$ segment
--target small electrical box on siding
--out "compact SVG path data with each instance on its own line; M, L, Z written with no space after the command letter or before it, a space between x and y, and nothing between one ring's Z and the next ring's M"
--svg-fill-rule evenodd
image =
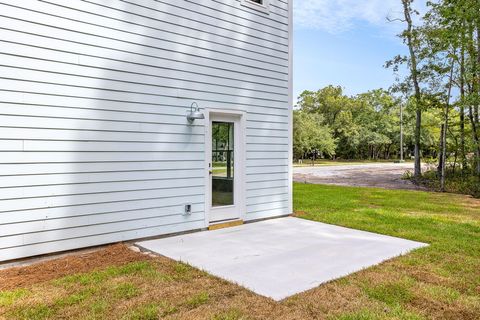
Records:
M192 213L192 204L185 204L184 208L184 212L183 215L188 216L186 215L191 215Z

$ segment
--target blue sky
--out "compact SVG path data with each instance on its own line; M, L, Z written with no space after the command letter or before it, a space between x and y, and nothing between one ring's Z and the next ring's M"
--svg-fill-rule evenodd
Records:
M402 29L401 22L389 23L385 17L401 17L401 0L295 0L294 5L294 103L299 93L306 89L316 90L330 84L343 86L347 94L355 94L378 88L388 88L394 80L392 70L383 68L385 62L400 53L405 53L406 48L396 36ZM419 0L420 6L424 5Z

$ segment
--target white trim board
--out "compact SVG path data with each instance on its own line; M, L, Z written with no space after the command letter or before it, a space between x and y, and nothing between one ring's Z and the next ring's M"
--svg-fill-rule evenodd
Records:
M238 179L238 186L240 189L237 194L238 199L236 199L239 212L240 210L239 220L245 220L247 211L246 198L246 181L245 177L246 171L246 113L241 111L224 109L217 109L207 108L204 110L205 118L205 227L208 227L211 223L210 211L211 209L211 192L210 183L209 164L211 160L212 147L210 142L211 132L210 122L213 114L217 117L225 116L225 119L238 118L236 122L240 127L235 131L241 133L243 137L239 137L239 143L234 147L238 149L238 153L241 157L235 160L239 172L235 172L235 178Z

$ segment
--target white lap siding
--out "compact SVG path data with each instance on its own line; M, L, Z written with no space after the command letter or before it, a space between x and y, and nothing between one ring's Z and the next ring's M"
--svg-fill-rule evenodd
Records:
M189 126L184 115L193 100L203 107L246 111L247 117L246 128L247 150L246 174L247 220L291 213L291 186L289 181L290 111L289 81L291 71L289 60L290 31L287 1L271 0L269 14L250 9L237 0L158 1L154 0L98 0L78 1L56 0L0 0L0 261L71 249L203 228L205 224L205 129L203 119ZM193 215L183 216L184 203L193 203Z

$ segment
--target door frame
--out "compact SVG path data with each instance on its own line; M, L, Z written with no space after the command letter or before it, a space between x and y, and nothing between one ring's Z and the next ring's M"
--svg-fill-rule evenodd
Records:
M211 189L210 169L209 165L211 161L212 154L211 133L211 120L212 116L223 116L232 118L239 127L239 143L233 147L238 150L239 156L235 158L235 163L236 167L234 179L238 179L239 190L234 190L234 205L239 209L239 217L233 220L245 220L246 212L246 113L243 111L206 108L204 113L205 117L205 197L205 206L204 210L205 214L205 227L208 228L212 223L210 220L210 211L212 207L211 202L211 198L212 194Z

